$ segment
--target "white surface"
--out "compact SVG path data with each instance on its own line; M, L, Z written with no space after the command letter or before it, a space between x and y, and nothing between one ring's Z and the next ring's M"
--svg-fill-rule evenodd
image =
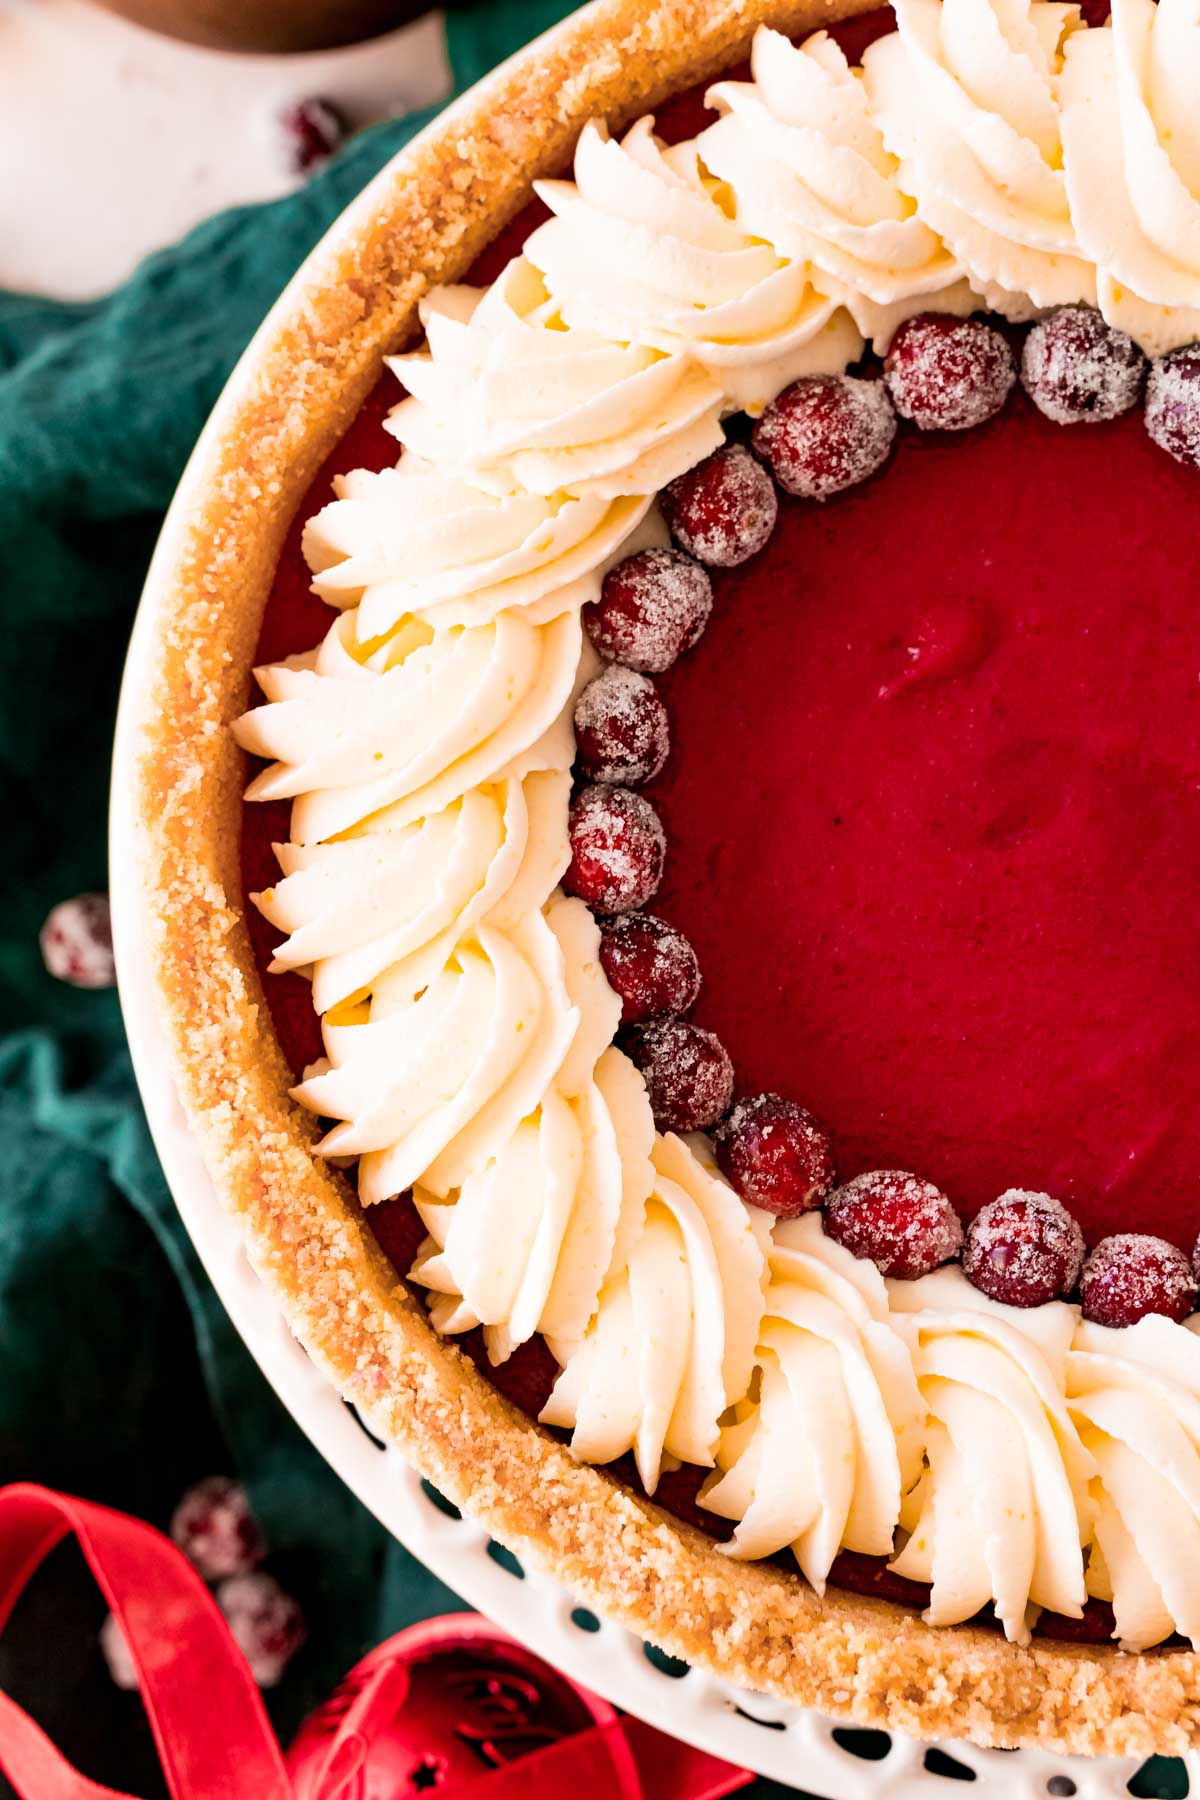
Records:
M357 126L433 103L450 93L442 17L437 12L371 42L333 51L282 56L240 55L197 48L141 29L80 0L0 0L0 287L79 299L103 293L124 278L147 252L173 241L202 219L229 205L277 197L297 186L277 117L281 109L313 95L332 99Z
M307 1357L247 1262L237 1227L221 1206L173 1086L146 965L131 806L138 711L143 701L151 631L151 610L143 604L133 636L124 681L113 766L110 861L114 940L125 1021L147 1118L172 1192L198 1253L233 1322L281 1400L322 1455L367 1508L447 1585L546 1659L614 1703L686 1741L775 1779L836 1800L950 1800L963 1789L923 1767L926 1746L896 1737L885 1759L866 1762L841 1747L832 1734L838 1723L769 1698L744 1693L696 1669L672 1678L649 1662L637 1637L610 1620L591 1633L574 1623L572 1597L537 1573L519 1579L488 1555L489 1535L473 1520L447 1518L396 1450L378 1446ZM954 1743L945 1750L974 1772L973 1800L1029 1800L1052 1793L1051 1778L1066 1776L1085 1800L1123 1795L1137 1760L1069 1759L1029 1751L1002 1753ZM1188 1759L1193 1791L1200 1776L1200 1756Z

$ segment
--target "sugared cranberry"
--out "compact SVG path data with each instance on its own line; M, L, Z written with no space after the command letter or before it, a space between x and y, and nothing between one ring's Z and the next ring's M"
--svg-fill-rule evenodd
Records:
M1113 419L1133 407L1141 392L1147 365L1144 355L1127 335L1110 327L1097 309L1082 305L1064 307L1033 327L1023 345L1020 374L1022 385L1040 411L1056 423L1099 422Z
M669 750L669 724L667 710L653 683L645 676L622 665L612 664L586 685L576 704L574 718L578 761L584 773L593 781L634 785L650 780L663 769Z
M1001 410L1017 376L1012 351L1001 332L979 321L926 312L904 322L896 332L885 360L885 379L897 412L923 429L961 430L979 425Z
M227 1476L212 1476L189 1488L176 1508L170 1522L170 1536L206 1580L214 1581L251 1570L261 1561L266 1551L243 1488Z
M704 564L720 568L736 567L762 549L773 531L779 507L773 482L744 445L727 445L667 486L659 497L662 513L676 541Z
M819 1121L801 1105L776 1093L764 1092L739 1101L717 1128L715 1137L718 1165L746 1200L785 1219L819 1206L836 1176L831 1138Z
M58 979L79 987L96 989L114 986L115 967L108 895L101 893L86 893L56 905L48 915L40 931L40 946L45 966L49 973Z
M298 1605L271 1576L259 1572L229 1577L216 1588L215 1597L258 1685L264 1688L276 1687L292 1658L305 1641L307 1632L303 1616Z
M662 673L701 638L711 613L713 597L709 575L694 559L675 549L652 548L625 559L605 575L600 599L583 607L583 623L599 654L644 674Z
M1145 414L1146 427L1151 439L1181 464L1200 469L1200 343L1193 343L1152 362L1148 378Z
M932 1183L905 1171L881 1170L862 1174L829 1196L823 1225L828 1235L859 1258L873 1261L883 1275L905 1280L918 1279L959 1254L963 1243L963 1225L947 1196Z
M1123 1232L1102 1239L1087 1256L1080 1282L1080 1298L1085 1319L1109 1327L1131 1326L1152 1312L1180 1322L1197 1308L1197 1284L1185 1253L1157 1236Z
M1078 1223L1061 1203L1044 1193L1010 1189L980 1210L968 1226L962 1260L964 1272L975 1287L997 1302L1020 1308L1032 1308L1070 1292L1077 1281L1084 1254L1084 1240Z
M282 110L279 116L289 167L297 175L309 174L331 157L344 141L348 133L348 123L340 108L328 98L314 96L295 103Z
M609 984L622 1000L622 1023L631 1026L665 1013L681 1014L695 1003L702 982L696 953L684 934L669 923L649 913L629 912L606 921L601 929L600 960Z
M668 1017L639 1026L628 1035L628 1054L643 1075L655 1123L660 1131L686 1132L705 1129L715 1124L728 1109L733 1091L733 1065L726 1050L714 1033L685 1020Z
M822 501L866 479L886 461L896 432L895 414L887 392L880 382L828 375L803 378L784 390L762 415L753 433L753 446L758 455L769 462L780 485L789 494Z
M567 890L602 911L620 913L640 908L651 898L660 884L665 858L666 841L661 822L653 807L642 797L625 787L594 785L582 789L571 806L569 817L571 860L562 883Z

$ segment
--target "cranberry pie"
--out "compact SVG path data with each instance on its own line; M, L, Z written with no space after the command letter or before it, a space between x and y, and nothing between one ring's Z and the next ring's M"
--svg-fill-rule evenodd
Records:
M1195 1242L1200 1225L1200 533L1200 15L1193 0L1114 0L1112 18L1055 0L910 0L850 21L810 0L601 0L458 103L369 187L291 287L231 384L184 482L150 584L161 627L140 787L148 923L182 1096L264 1281L309 1352L372 1424L505 1541L675 1654L827 1712L920 1733L1112 1753L1192 1748L1200 1727L1200 1347Z

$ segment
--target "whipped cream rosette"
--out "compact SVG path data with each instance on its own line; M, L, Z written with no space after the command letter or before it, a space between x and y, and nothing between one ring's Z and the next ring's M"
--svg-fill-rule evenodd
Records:
M485 625L432 632L414 622L361 662L352 654L354 625L350 615L337 621L315 654L258 669L255 674L267 702L244 715L233 728L243 749L273 762L246 789L249 799L294 798L291 839L306 845L336 836L375 815L375 829L404 825L440 810L474 787L529 768L569 768L574 749L569 718L563 714L581 677L582 635L578 612L571 610L547 625L531 625L518 613L504 612Z
M649 512L652 494L615 499L523 492L491 495L414 455L404 455L396 468L375 472L360 470L335 479L336 499L314 516L304 531L304 552L314 575L314 590L333 606L356 609L356 634L361 643L371 645L411 615L437 629L487 624L504 611L521 611L528 623L544 623L578 607L594 595L599 572Z
M886 149L860 72L850 66L838 43L821 31L798 45L765 25L756 32L752 54L752 82L721 82L708 91L707 101L724 116L697 139L704 167L726 184L734 198L736 222L747 232L772 244L783 258L811 265L820 290L841 300L861 332L883 350L900 320L928 307L967 315L979 304L956 261L899 185L897 160Z
M615 1030L615 1002L598 968L596 926L582 903L558 898L544 912L528 912L505 930L486 924L454 946L441 969L416 992L405 964L397 965L376 981L369 1002L327 1014L321 1025L327 1060L293 1091L302 1106L338 1122L321 1142L322 1154L359 1156L359 1193L365 1205L391 1198L419 1182L433 1197L445 1197L495 1157L524 1119L534 1113L556 1076L563 1092L577 1091L578 1067L592 1069Z
M746 1204L717 1171L705 1139L657 1138L653 1151L654 1184L643 1206L636 1236L600 1293L596 1313L582 1339L548 1339L563 1370L541 1415L543 1422L572 1431L571 1448L584 1461L606 1463L632 1450L645 1491L654 1493L666 1457L711 1467L723 1413L745 1395L751 1380L762 1312L769 1243L770 1216Z
M518 256L487 291L460 287L436 289L421 305L427 348L388 361L411 395L392 412L388 427L408 450L498 496L520 489L542 496L562 492L602 499L655 493L722 443L720 417L725 398L719 384L690 358L639 344L615 343L589 329L565 327L539 272Z
M596 1309L602 1281L640 1226L652 1182L653 1122L642 1078L620 1050L608 1048L572 1096L563 1092L563 1071L534 1114L523 1120L495 1156L444 1201L417 1185L413 1199L429 1234L410 1273L413 1280L430 1290L430 1315L440 1331L454 1334L482 1324L491 1361L499 1363L536 1332L571 1342L581 1340Z
M900 161L901 187L916 198L920 218L941 236L986 304L1016 320L1056 305L1097 299L1095 270L1076 238L1063 171L1059 90L1064 40L1080 26L1079 7L1041 0L895 0L898 32L871 46L864 58L865 83L887 147Z
M1084 253L1098 266L1098 300L1105 317L1154 356L1200 337L1200 27L1193 0L1114 0L1110 28L1075 34L1068 40L1061 89L1066 181L1074 224Z
M886 1285L873 1264L857 1258L825 1235L819 1214L813 1213L776 1225L770 1253L770 1276L757 1348L758 1388L723 1431L715 1458L722 1473L706 1481L700 1503L738 1525L726 1551L738 1558L766 1558L789 1545L806 1577L820 1593L839 1548L890 1556L903 1498L921 1472L925 1414L908 1345L890 1322Z
M264 916L288 936L276 951L269 972L293 969L312 972L314 1008L320 1013L365 994L377 977L395 965L405 965L417 991L455 943L485 920L502 928L545 903L570 860L566 821L569 774L547 769L469 790L443 809L389 830L386 813L366 820L348 835L317 845L289 843L274 846L284 877L273 888L251 897Z
M807 263L788 260L741 228L718 203L717 184L706 178L695 141L667 148L654 135L652 117L640 120L619 143L593 122L581 134L574 162L575 180L535 182L536 191L555 216L530 235L524 255L541 272L565 322L621 343L635 343L667 352L686 351L712 374L736 407L760 408L800 374L842 370L861 350L861 339L851 320L813 286Z
M1161 1316L1149 1315L1134 1325L1117 1331L1081 1320L1067 1358L1067 1405L1097 1471L1095 1533L1087 1570L1088 1592L1113 1603L1115 1634L1126 1648L1144 1650L1177 1632L1200 1644L1200 1337Z
M944 1268L913 1282L888 1282L893 1317L910 1344L926 1417L926 1471L906 1500L900 1520L908 1539L890 1566L899 1574L930 1585L929 1624L953 1624L969 1619L990 1602L1011 1641L1028 1642L1034 1607L1078 1618L1086 1598L1082 1552L1092 1516L1088 1487L1095 1465L1081 1441L1065 1402L1065 1362L1078 1311L1059 1301L1022 1311L993 1302L970 1284L959 1268Z

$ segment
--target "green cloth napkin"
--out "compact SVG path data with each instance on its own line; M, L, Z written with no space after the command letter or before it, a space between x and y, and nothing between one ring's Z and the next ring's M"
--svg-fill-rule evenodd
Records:
M430 115L420 114L366 131L300 192L277 203L225 212L150 259L112 296L82 305L0 294L0 536L8 571L0 593L0 759L4 775L5 903L0 912L0 1432L0 1480L29 1478L92 1496L165 1524L184 1486L205 1474L231 1468L246 1482L273 1552L272 1567L301 1601L311 1624L311 1642L272 1704L285 1734L365 1649L402 1625L458 1602L384 1532L338 1481L277 1403L213 1297L173 1207L140 1112L115 995L67 988L44 972L37 942L42 919L58 900L105 885L105 823L109 754L120 670L142 579L160 520L192 444L241 349L288 277L343 206ZM447 31L456 85L461 88L569 9L561 0L509 1L453 13Z

